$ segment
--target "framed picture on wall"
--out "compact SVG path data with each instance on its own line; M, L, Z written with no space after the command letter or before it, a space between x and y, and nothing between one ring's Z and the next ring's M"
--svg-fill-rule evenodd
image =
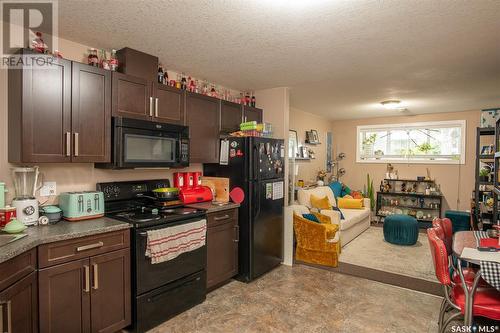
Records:
M288 148L289 148L288 152L288 156L289 158L293 158L298 157L299 153L298 148L298 138L297 131L293 130L289 130Z
M314 143L319 143L319 139L318 132L315 130L311 130L311 132L312 138Z

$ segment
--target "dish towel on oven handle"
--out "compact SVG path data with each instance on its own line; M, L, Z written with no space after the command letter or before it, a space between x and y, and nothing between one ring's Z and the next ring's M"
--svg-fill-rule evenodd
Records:
M153 230L147 231L147 242L145 255L151 259L151 263L155 264L171 260L184 253L195 250L205 245L206 239L207 224L205 219L194 222Z
M500 264L495 262L480 260L481 274L484 280L489 284L495 288L500 291ZM481 244L481 240L488 239L489 237L487 232L483 231L474 231L474 235L476 240L476 245L479 247ZM497 252L499 256L500 252Z

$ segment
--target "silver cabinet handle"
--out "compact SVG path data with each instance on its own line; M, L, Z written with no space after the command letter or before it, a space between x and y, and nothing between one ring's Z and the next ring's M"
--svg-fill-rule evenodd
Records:
M71 132L66 132L66 156L70 156L71 154Z
M237 243L238 241L239 243L239 225L235 225L234 229L235 228L236 235L236 239L233 241Z
M215 217L214 216L214 221L218 221L222 220L229 219L230 216L226 214L226 215Z
M149 110L149 114L152 118L153 114L153 98L151 95L150 100Z
M157 98L155 98L155 117L158 117L158 109L159 99Z
M84 292L89 292L90 290L90 270L88 265L84 265L85 275Z
M98 284L99 284L98 268L98 264L93 264L93 287L91 287L95 290L97 290L99 286Z
M87 245L81 246L76 248L76 251L79 252L96 248L102 247L105 244L101 241L99 241L99 242Z
M75 132L74 135L74 156L79 156L79 133Z

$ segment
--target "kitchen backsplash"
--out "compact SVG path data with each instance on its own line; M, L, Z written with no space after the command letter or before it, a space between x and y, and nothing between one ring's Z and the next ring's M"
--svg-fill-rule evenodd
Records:
M154 179L163 179L168 178L172 183L172 174L178 170L187 171L202 171L202 164L193 164L189 167L184 169L158 169L136 170L117 170L95 169L93 165L88 163L74 164L45 164L41 163L36 165L38 165L44 181L53 181L57 183L57 194L63 192L74 191L95 190L96 183L103 182ZM8 190L6 203L10 203L14 196L14 189L11 181L10 170L1 170L0 175L0 181L6 181ZM51 197L38 197L40 204L53 204L57 203L57 196ZM16 167L11 164L10 167Z

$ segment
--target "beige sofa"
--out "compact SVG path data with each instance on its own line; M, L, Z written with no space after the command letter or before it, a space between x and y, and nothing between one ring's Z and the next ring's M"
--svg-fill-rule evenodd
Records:
M333 210L321 210L320 213L329 216L332 222L340 226L340 236L341 246L345 246L347 244L363 232L369 228L371 216L370 205L370 200L365 198L364 201L364 209L341 209L345 219L341 221L340 212ZM300 189L297 194L297 197L299 205L294 205L292 209L298 213L306 212L312 208L311 206L310 199L311 193L320 198L327 196L330 203L334 206L336 206L336 201L333 192L329 186L321 186L311 189Z

